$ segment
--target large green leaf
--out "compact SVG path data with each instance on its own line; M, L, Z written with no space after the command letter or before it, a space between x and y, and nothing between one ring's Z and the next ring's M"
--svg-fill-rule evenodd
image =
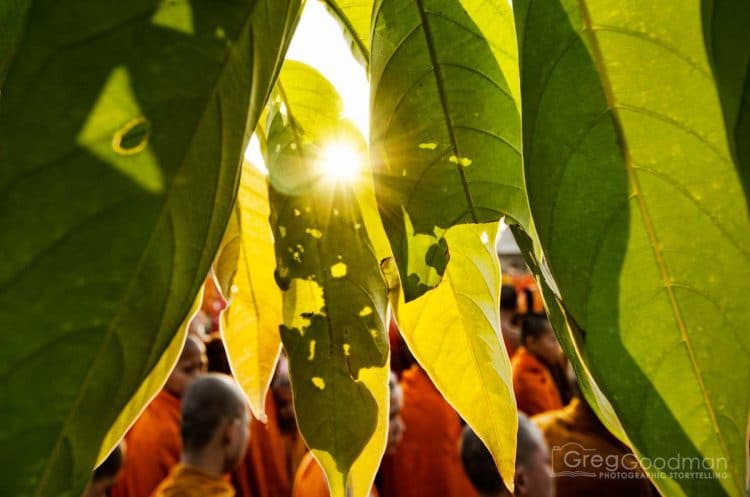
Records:
M494 244L498 222L478 225L459 225L448 230L446 234L447 243L452 255L443 279L437 288L409 303L399 305L397 315L402 335L414 355L446 399L450 402L484 442L493 455L500 473L508 488L513 489L515 465L517 421L515 396L513 392L510 362L501 337L498 309L501 283L500 270Z
M534 275L540 288L545 305L546 312L556 332L562 348L573 368L579 388L589 404L609 431L626 444L631 445L626 436L620 422L611 405L592 376L577 347L580 336L583 332L572 318L567 314L564 306L550 286L542 271L540 261L541 257L541 248L538 243L538 238L535 234L531 236L517 225L511 225L510 228L529 268Z
M269 169L271 223L276 245L276 279L283 292L284 313L281 334L284 346L289 356L295 408L301 433L326 473L333 497L343 497L350 470L367 446L369 460L378 460L385 445L385 431L378 419L387 415L387 367L388 347L385 332L387 305L386 288L374 250L369 239L356 196L356 183L338 182L321 172L321 159L326 146L347 144L365 159L364 142L351 123L341 120L339 113L342 106L334 89L321 75L303 64L290 62L281 73L278 98L269 113L267 165ZM363 463L370 470L365 483L353 487L368 489L377 465ZM376 433L380 441L371 442Z
M525 226L529 220L521 163L521 136L517 102L518 86L517 51L510 5L504 0L380 0L375 4L372 38L371 73L371 151L379 208L402 279L406 302L411 301L439 283L449 257L443 233L455 224L497 221L503 213L509 215Z
M677 457L708 461L717 472L702 466L687 477L651 466L656 485L667 495L744 495L745 450L750 391L736 386L750 384L749 335L739 332L750 318L750 309L738 297L750 292L750 227L742 185L731 154L720 103L704 44L700 2L551 0L547 2L516 2L521 58L526 186L542 253L539 264L567 319L576 326L575 344L596 383L607 396L637 454L650 459Z
M750 206L750 122L750 30L746 29L750 22L750 3L743 0L703 0L704 39L715 77L724 112L728 135L734 151L748 204Z
M190 323L198 310L200 309L204 293L203 288L201 288L195 298L192 306L186 317L180 325L164 352L154 367L121 412L106 434L101 444L96 461L97 465L104 461L111 451L122 439L144 409L159 392L163 387L166 379L172 371L183 350L188 333Z
M87 482L105 434L166 349L189 310L209 268L232 208L243 147L271 86L300 8L298 0L268 2L144 1L125 2L36 2L25 18L2 8L2 20L13 24L12 54L2 54L5 71L0 109L0 238L4 250L0 268L0 320L13 332L5 334L0 352L0 468L0 494L18 496L78 496Z

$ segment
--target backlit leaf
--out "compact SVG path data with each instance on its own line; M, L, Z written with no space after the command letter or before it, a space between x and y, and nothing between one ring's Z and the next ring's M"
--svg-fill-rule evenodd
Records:
M321 0L326 6L331 14L337 19L344 29L344 34L350 42L353 53L356 59L366 67L369 65L370 24L373 7L373 0Z
M557 334L558 340L575 373L577 382L582 393L589 404L609 431L627 445L631 445L626 436L620 422L608 400L596 383L583 360L577 347L576 334L580 335L582 332L568 315L562 303L550 286L542 271L541 266L538 261L541 257L541 249L538 245L537 237L532 238L517 225L511 225L510 228L530 270L535 276L543 297L547 314Z
M665 495L744 495L746 435L750 398L749 389L736 387L750 384L749 335L740 332L750 318L750 310L740 296L750 292L750 226L742 182L732 154L719 95L706 52L701 2L555 0L547 2L514 1L521 41L524 147L527 189L542 252L539 262L549 289L555 293L569 323L575 323L574 343L596 383L608 398L637 454L651 461L678 457L707 462L688 477L650 466L656 484Z
M254 416L265 422L265 399L275 368L281 345L279 329L282 319L282 303L281 294L275 282L273 270L275 264L274 243L269 224L270 213L266 175L246 160L243 167L235 209L214 267L224 295L229 299L229 306L222 314L221 332L232 372L248 397Z
M343 108L334 89L321 75L303 64L292 63L282 71L279 87L280 99L269 112L267 165L269 170L271 221L276 247L276 279L283 292L284 313L281 333L283 344L289 356L295 408L301 433L326 473L333 497L343 497L349 473L357 460L357 489L368 486L377 467L371 462L381 457L384 446L382 425L378 417L387 416L387 367L388 346L385 334L387 301L385 285L374 250L369 239L356 196L357 176L349 183L323 172L340 164L324 164L327 146L350 147L353 161L364 160L363 140L351 123L342 120L337 110Z
M13 47L10 54L3 52L0 110L0 239L4 250L0 263L0 320L14 332L5 334L0 352L0 464L0 494L18 497L79 496L88 480L105 435L163 355L187 315L213 259L232 209L243 149L271 87L298 15L300 0L266 2L244 1L93 2L74 0L63 2L36 2L27 12L22 1L2 2L2 48ZM8 12L8 5L21 7L25 16Z
M525 226L529 219L522 174L520 125L517 102L519 93L516 43L510 5L504 0L380 0L375 4L371 62L371 152L379 208L401 276L406 302L411 301L439 283L449 258L443 232L455 224L497 221L505 213Z
M200 307L204 295L203 287L201 287L186 318L180 326L160 359L117 418L115 422L110 428L103 440L97 460L97 465L104 461L113 449L121 440L144 409L159 392L162 388L178 360L183 349L191 320Z
M501 338L499 316L500 270L494 246L498 223L487 223L478 225L459 225L448 230L445 237L452 256L443 279L437 288L409 303L399 305L398 316L401 333L412 352L439 390L473 429L491 451L506 485L512 489L515 467L517 421L515 397L513 392L510 363Z

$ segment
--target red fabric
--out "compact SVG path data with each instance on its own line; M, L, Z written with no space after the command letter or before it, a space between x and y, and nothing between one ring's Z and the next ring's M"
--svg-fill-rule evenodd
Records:
M126 436L127 454L121 475L112 491L112 497L149 497L157 486L169 475L171 469L179 462L181 451L180 422L180 399L163 389L152 401L144 411Z
M548 368L524 347L520 347L512 357L513 385L518 409L530 416L551 410L563 408L563 404L558 389Z
M292 497L329 497L330 494L325 474L322 468L309 451L302 460L296 473L294 480ZM370 497L380 497L374 486L370 493Z
M459 444L462 427L459 416L443 398L422 369L415 365L403 373L401 384L403 389L403 406L401 414L405 427L403 438L395 454L385 457L381 466L381 492L384 497L476 497L476 493L464 472L460 458Z

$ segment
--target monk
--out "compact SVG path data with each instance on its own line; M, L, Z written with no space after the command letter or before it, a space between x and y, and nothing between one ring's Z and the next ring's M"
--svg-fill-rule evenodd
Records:
M556 368L563 363L564 357L560 346L557 341L551 326L545 315L537 314L526 314L522 320L521 333L521 346L512 359L513 385L517 403L519 410L530 416L551 410L562 408L563 404L560 393L551 372L552 368Z
M290 481L292 481L297 470L308 449L298 430L294 408L288 361L287 357L283 355L279 359L279 363L271 385L271 390L276 409L276 417L283 439Z
M466 473L481 497L554 497L555 490L549 450L541 432L525 415L519 413L519 423L517 435L516 459L514 483L515 493L511 494L504 485L491 454L470 427L465 427L461 442L461 457Z
M249 415L247 402L241 389L231 377L216 373L209 373L193 380L185 392L181 408L181 425L180 430L182 445L180 462L173 467L168 477L158 485L152 497L233 497L235 492L226 475L237 465L244 455L249 437Z
M95 469L91 479L82 497L105 497L109 495L109 491L113 487L117 480L122 468L125 455L124 446L124 442L120 442L112 451L104 461Z
M270 389L266 396L266 408L267 420L265 424L254 418L250 421L250 435L246 455L232 473L231 480L238 497L289 497L291 493L291 477L285 450L285 444L279 424L275 401ZM232 375L222 339L218 333L212 333L206 345L209 371Z
M206 362L205 346L199 338L189 334L180 357L163 388L144 411L126 436L128 451L128 458L123 469L123 473L112 491L112 497L149 497L158 484L166 477L172 467L179 461L181 448L180 435L180 400L189 382L205 371Z
M322 468L314 458L312 452L308 452L303 459L295 476L294 481L292 497L329 497L330 493L325 474ZM390 373L389 385L390 399L388 433L385 454L393 454L400 443L404 432L404 424L400 414L403 404L403 394L395 373ZM370 497L380 497L374 485L370 493Z
M558 497L596 497L600 496L615 497L650 497L658 495L641 469L635 457L630 450L608 431L596 416L586 401L581 397L574 397L568 406L561 409L547 412L533 417L532 421L540 428L552 452L553 467L557 473L555 483ZM591 462L594 455L601 457L600 461L607 461L606 465L597 465ZM590 473L590 477L573 476L568 474L575 471ZM606 478L606 472L618 475L618 478Z
M500 309L501 330L505 346L509 356L512 357L520 346L520 332L518 324L519 315L518 312L518 296L515 288L511 285L503 284L501 288Z
M477 495L463 470L458 449L462 429L460 417L443 398L423 369L416 364L402 374L403 404L401 415L404 425L403 439L394 453L384 458L379 477L379 490L383 497L472 497Z

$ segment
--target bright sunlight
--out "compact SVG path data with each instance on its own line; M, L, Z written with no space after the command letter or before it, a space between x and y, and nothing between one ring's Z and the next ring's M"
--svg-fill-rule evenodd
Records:
M322 173L325 177L333 181L351 183L357 180L362 164L362 158L360 153L355 147L348 143L344 142L335 142L326 146L322 152L319 161L319 166Z

